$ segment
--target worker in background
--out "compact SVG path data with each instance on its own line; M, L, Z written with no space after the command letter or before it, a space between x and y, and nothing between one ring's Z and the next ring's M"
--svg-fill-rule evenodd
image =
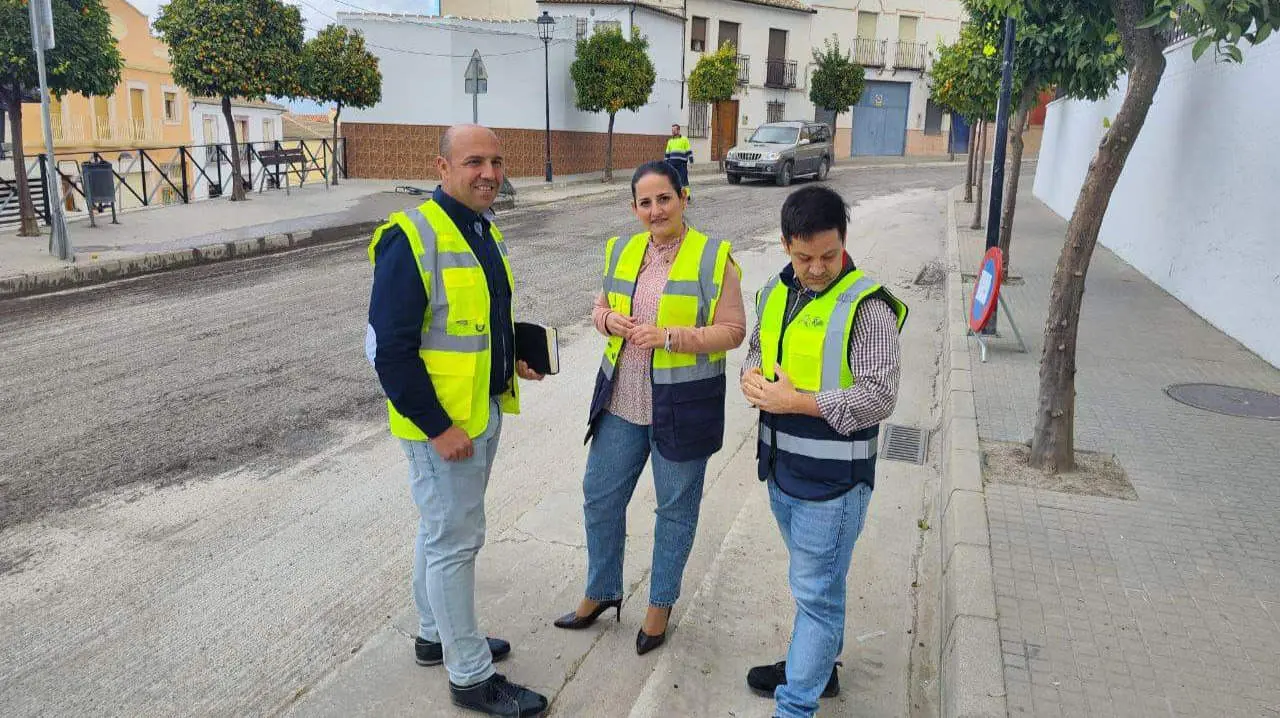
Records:
M675 168L681 180L681 189L685 197L691 201L688 173L688 167L693 161L693 155L688 138L683 136L678 122L671 125L671 136L666 144L665 155L665 160Z

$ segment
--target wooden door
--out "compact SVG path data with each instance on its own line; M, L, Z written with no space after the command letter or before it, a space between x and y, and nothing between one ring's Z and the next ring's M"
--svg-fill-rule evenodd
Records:
M715 103L712 127L712 161L720 161L725 155L736 143L739 104L737 100L728 100Z

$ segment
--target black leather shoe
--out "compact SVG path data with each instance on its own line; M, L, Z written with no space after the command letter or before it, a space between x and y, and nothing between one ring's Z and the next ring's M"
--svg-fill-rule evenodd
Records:
M488 679L474 686L460 687L450 684L452 702L457 706L490 715L511 718L522 718L539 715L546 710L548 703L545 697L531 690L509 682L502 674L495 674Z
M562 616L554 621L554 626L563 629L575 630L589 627L604 613L611 608L616 609L616 618L620 623L620 611L622 603L622 599L613 599L599 603L591 613L585 616L578 616L576 610Z
M774 664L754 667L749 670L747 676L747 683L752 690L763 696L772 698L777 687L786 683L786 661L781 661ZM827 698L838 696L840 691L837 669L843 663L837 662L833 666L831 676L821 696Z
M426 666L440 665L443 661L443 643L428 641L421 637L417 637L415 641L415 651L416 661L419 665ZM491 655L491 660L496 663L504 659L510 654L511 646L506 640L491 637L487 639Z

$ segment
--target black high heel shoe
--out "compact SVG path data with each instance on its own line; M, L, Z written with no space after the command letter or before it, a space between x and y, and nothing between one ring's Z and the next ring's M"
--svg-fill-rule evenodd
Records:
M665 643L666 634L666 630L656 636L645 633L643 627L637 632L636 643L636 649L637 655L643 655L659 647ZM667 614L668 626L670 618L670 608L667 608Z
M583 629L592 625L598 618L602 614L611 608L616 609L616 618L620 623L620 611L622 603L622 599L613 599L599 603L593 611L586 616L578 616L576 610L566 614L555 621L554 626L559 628L573 630Z

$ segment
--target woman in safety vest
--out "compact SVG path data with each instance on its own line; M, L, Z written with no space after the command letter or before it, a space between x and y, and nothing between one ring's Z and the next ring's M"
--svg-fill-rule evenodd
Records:
M740 345L746 334L739 268L730 255L730 242L710 239L684 222L685 199L678 173L663 160L638 167L632 179L633 211L646 230L629 238L614 237L606 242L603 291L598 295L592 316L597 330L608 338L589 413L588 439L591 443L583 486L589 564L585 596L576 609L554 622L561 629L587 628L607 609L614 608L620 621L627 507L645 463L651 459L657 503L648 612L635 640L638 655L662 645L695 534L708 458L722 447L726 398L725 352Z

